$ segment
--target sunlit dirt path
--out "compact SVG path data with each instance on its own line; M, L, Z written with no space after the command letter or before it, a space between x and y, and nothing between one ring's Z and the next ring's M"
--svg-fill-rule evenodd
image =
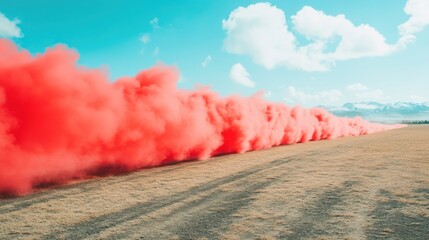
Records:
M80 238L103 239L326 239L334 238L347 239L429 239L429 126L410 126L406 128L371 135L285 146L245 154L221 156L205 161L197 161L144 170L125 175L98 178L42 190L25 197L0 200L0 239L49 239L56 238L73 239Z

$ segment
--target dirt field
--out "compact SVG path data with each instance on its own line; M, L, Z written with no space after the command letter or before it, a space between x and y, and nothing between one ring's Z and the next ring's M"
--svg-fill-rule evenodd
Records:
M278 147L266 150L237 155L228 155L205 161L192 162L145 170L125 175L94 179L40 191L25 197L0 200L0 239L43 239L62 238L121 239L125 238L160 239L356 239L429 239L429 126L410 126L410 127L372 135Z

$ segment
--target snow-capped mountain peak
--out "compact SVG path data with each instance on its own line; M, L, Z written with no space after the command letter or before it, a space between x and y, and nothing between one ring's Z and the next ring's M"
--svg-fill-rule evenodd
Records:
M403 120L425 120L429 119L429 102L416 103L410 102L403 102L389 103L385 104L376 102L359 102L357 103L346 103L341 106L321 106L334 114L340 116L344 116L348 117L359 116L372 120L394 119Z

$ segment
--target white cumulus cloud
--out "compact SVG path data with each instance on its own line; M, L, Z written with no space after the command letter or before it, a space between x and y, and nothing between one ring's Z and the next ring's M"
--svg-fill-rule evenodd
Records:
M338 61L368 57L375 57L386 56L404 48L415 38L413 34L421 30L429 24L429 0L408 0L404 11L410 15L410 19L399 27L400 37L395 43L388 43L383 35L373 27L367 24L356 25L343 14L332 16L306 5L291 18L292 28L288 26L286 14L280 9L268 3L260 3L252 4L246 7L239 7L231 12L228 18L222 21L222 26L226 33L224 44L225 50L230 53L250 56L254 63L269 69L281 66L285 66L306 71L327 71ZM300 45L294 33L289 30L291 28L295 29L296 33L304 36L311 42L306 45Z
M249 74L242 64L238 63L236 63L231 67L230 74L230 78L235 82L239 84L243 85L247 87L253 87L255 86L255 82L252 81Z
M243 55L249 55L255 63L263 66L268 69L271 69L278 66L286 66L303 69L309 71L322 71L327 69L317 58L319 57L304 53L311 50L317 50L320 46L316 45L303 49L298 49L296 45L296 38L288 29L284 12L268 3L259 3L244 7L240 7L231 12L228 19L223 21L223 28L228 33L224 42L224 46L228 52Z
M13 37L18 38L23 37L23 35L20 28L17 26L20 22L20 20L18 19L9 20L4 14L0 12L0 37L4 37L11 38Z
M309 6L304 6L297 14L291 17L297 31L315 42L322 42L323 46L327 44L327 41L335 37L339 37L340 41L336 47L335 52L325 53L324 54L323 60L329 61L344 60L356 58L378 56L383 56L395 51L396 47L387 43L383 35L374 28L368 25L364 24L356 26L351 21L347 19L345 15L330 16Z
M429 25L429 0L408 0L404 9L406 14L410 15L410 18L405 23L401 24L398 28L401 35L405 36L414 34L423 30L427 26Z

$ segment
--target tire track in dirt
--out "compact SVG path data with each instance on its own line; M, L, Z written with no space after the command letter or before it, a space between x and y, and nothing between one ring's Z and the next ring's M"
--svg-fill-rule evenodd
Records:
M220 185L210 190L212 192L185 203L168 212L168 219L174 219L174 221L164 221L162 227L158 230L165 233L167 232L173 234L173 238L186 239L197 239L201 238L216 239L220 238L220 232L228 228L230 223L232 222L233 214L244 207L249 206L254 199L253 198L259 191L276 182L281 181L280 177L291 174L288 172L282 172L278 175L262 176L267 171L272 171L276 168L281 167L295 159L290 160L274 167L269 165L261 171L255 173L228 183ZM127 226L127 233L121 233L109 235L108 239L118 239L131 238L130 234L146 226L144 222L131 226ZM220 190L220 187L227 185L229 186ZM147 240L152 237L146 236ZM157 237L152 238L157 240Z
M248 184L245 188L234 191L215 191L197 200L192 201L184 206L175 209L168 214L168 218L174 219L174 223L170 224L163 223L162 231L165 233L174 234L174 238L185 239L197 239L201 238L216 239L220 238L220 232L228 227L231 222L233 214L242 208L248 206L253 200L252 196L255 195L255 191L265 188L277 180L270 178L265 181ZM137 225L127 227L127 232L110 235L107 239L123 239L130 238L133 229L144 228L144 222ZM157 239L160 237L154 237L146 236L147 239Z
M174 164L163 166L157 168L143 169L140 173L127 176L122 174L122 178L118 179L118 175L112 175L113 178L109 179L96 177L92 179L88 179L83 182L69 184L64 186L59 185L54 188L55 192L52 188L48 189L42 189L37 192L30 195L19 198L11 197L0 202L0 214L10 213L22 210L35 204L46 203L52 200L58 200L72 196L96 190L108 185L110 186L119 184L141 178L149 175L154 176L175 171L188 166L187 164L193 161L190 161L179 164ZM162 169L167 168L169 169Z
M403 208L410 204L400 201L401 196L397 196L389 191L384 190L380 190L379 195L385 199L377 202L376 207L372 212L372 216L375 220L375 222L367 231L367 239L404 239L425 240L429 239L429 216L408 214ZM424 189L419 189L414 192L418 193L423 192L429 193L429 188ZM429 194L424 194L423 197L426 201L429 200ZM429 205L424 203L421 207L429 209ZM408 199L413 198L409 196L402 196ZM412 205L418 205L420 204L414 203Z
M319 196L315 202L301 210L301 216L292 224L290 233L279 233L279 239L304 239L313 238L317 236L325 236L331 234L331 229L337 227L329 223L333 217L331 213L336 207L345 203L345 199L351 189L358 182L354 181L345 181L341 186L326 190L321 194ZM336 236L337 238L341 238L341 236Z
M53 233L46 236L42 239L50 239L59 237L66 238L78 238L92 236L100 233L106 229L111 228L119 224L133 220L162 208L169 206L178 202L183 201L190 197L215 189L238 180L243 179L253 174L270 169L274 167L286 164L294 160L306 158L303 156L293 156L285 159L274 160L268 164L262 164L244 171L229 176L225 178L217 179L208 182L203 185L193 187L186 191L174 194L147 202L135 204L120 211L106 214L71 226L64 226L65 230L60 233Z
M220 239L220 233L226 229L233 220L232 215L242 208L249 205L253 201L252 197L257 190L263 189L276 181L276 179L272 178L262 182L252 183L238 191L214 193L205 198L193 203L185 209L185 211L197 213L185 221L180 222L173 228L172 232L181 239L196 239L201 238L216 239ZM214 211L194 211L199 206L203 206L199 209L207 208L218 208Z

